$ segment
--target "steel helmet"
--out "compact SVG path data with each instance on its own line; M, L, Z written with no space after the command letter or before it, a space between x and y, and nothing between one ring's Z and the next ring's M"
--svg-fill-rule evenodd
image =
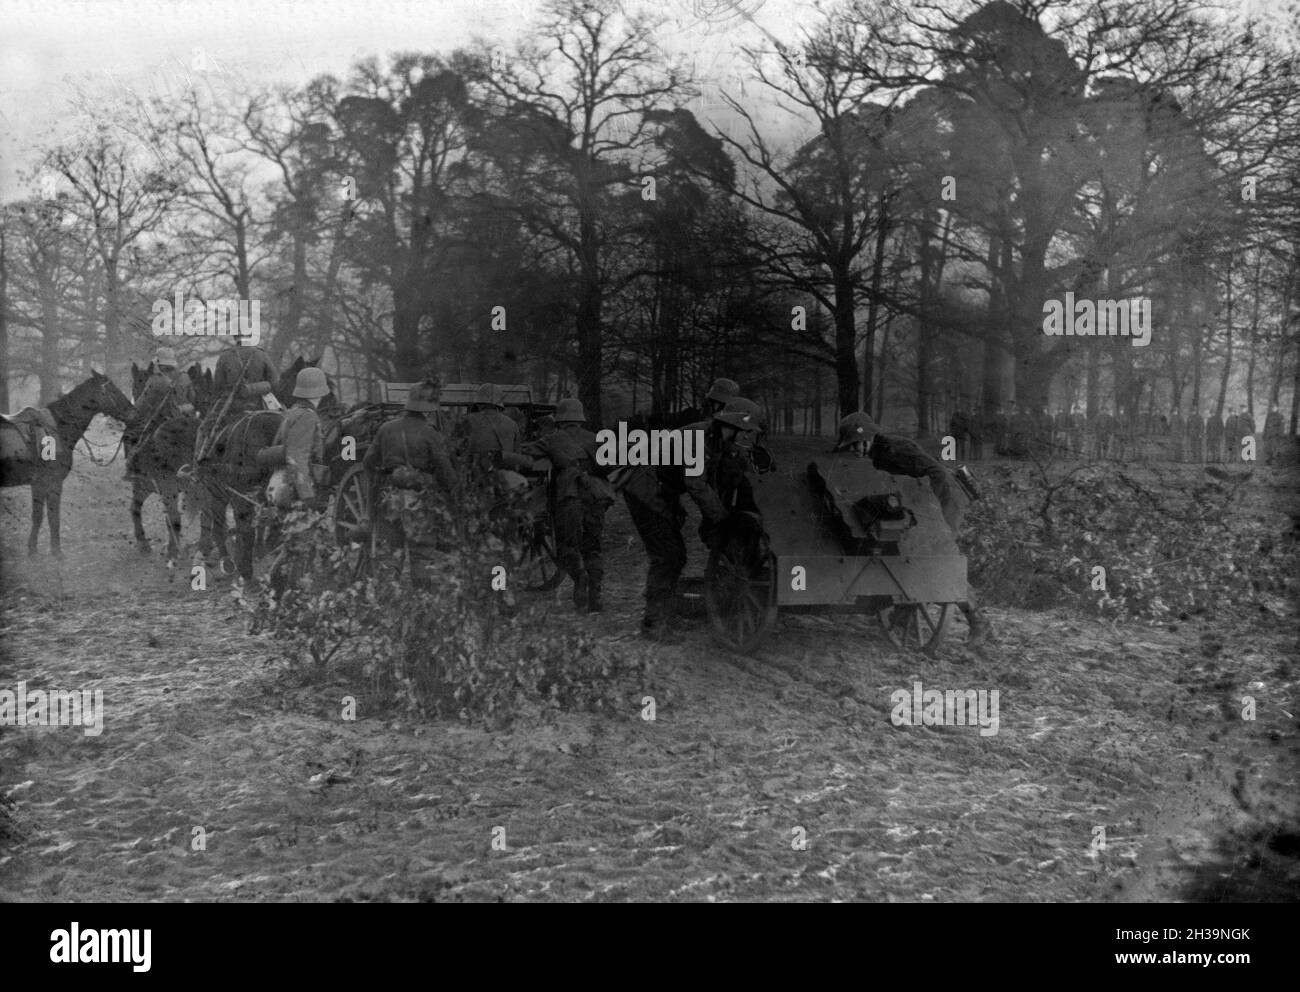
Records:
M717 401L725 404L738 397L740 390L738 384L733 380L725 378L719 378L714 381L706 397L707 400Z
M412 386L408 394L405 406L406 411L419 412L433 412L439 410L439 388L434 384L426 380Z
M475 403L485 405L489 405L497 407L498 409L502 407L501 398L501 392L494 384L488 383L483 383L478 387L475 398Z
M859 441L866 441L879 432L879 426L864 412L855 412L842 418L838 426L839 445L844 446Z
M741 397L736 397L729 400L724 409L713 415L713 420L721 422L742 431L759 430L761 426L761 411L758 405L752 401Z
M296 398L320 398L326 396L330 391L326 376L322 369L314 367L307 367L299 371L292 396Z
M178 363L176 352L171 347L160 347L157 351L154 358L154 362L157 366L161 367L165 366L175 368Z
M561 399L558 404L554 419L557 424L569 422L584 423L587 419L580 399Z

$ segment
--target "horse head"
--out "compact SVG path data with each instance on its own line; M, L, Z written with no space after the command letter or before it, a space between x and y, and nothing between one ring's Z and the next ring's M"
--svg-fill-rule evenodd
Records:
M82 382L50 404L50 409L60 423L79 422L83 431L96 414L102 413L125 423L129 420L134 411L133 404L111 379L96 369L92 369L91 377Z
M274 387L274 393L277 399L285 406L291 406L294 401L292 395L298 372L307 367L310 363L300 355L283 371Z
M141 369L133 360L131 368L132 382L132 398L137 401L143 392L151 373L151 366L147 365Z
M92 376L88 382L94 383L93 402L95 412L104 414L125 423L135 411L131 401L108 376L92 368Z

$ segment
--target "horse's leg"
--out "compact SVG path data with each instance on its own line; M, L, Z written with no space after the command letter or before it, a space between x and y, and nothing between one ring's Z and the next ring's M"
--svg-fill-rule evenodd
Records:
M142 519L142 511L149 494L144 488L144 481L135 476L132 483L132 491L131 514L135 539L138 550L142 553L147 553L151 550L149 541L144 531Z
M30 557L36 555L38 537L45 511L45 502L46 498L44 483L37 478L33 478L30 487L32 500L31 519L31 527L28 544L28 553Z
M218 566L222 565L229 556L227 544L227 525L226 516L227 504L224 499L213 493L209 495L208 509L211 531L211 541L210 550L214 555Z
M167 555L169 563L174 563L180 553L182 541L182 525L179 504L178 491L174 488L170 488L163 498L167 518L168 530L168 544Z
M253 578L253 566L255 533L253 507L246 502L241 500L233 504L235 516L237 550L236 555L236 563L239 576L246 582L251 582Z
M51 554L56 558L62 558L60 543L60 515L62 480L59 480L51 485L46 499L48 515Z

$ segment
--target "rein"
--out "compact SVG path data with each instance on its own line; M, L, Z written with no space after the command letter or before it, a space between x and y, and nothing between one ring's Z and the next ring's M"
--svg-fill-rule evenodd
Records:
M83 435L78 439L86 446L86 454L93 463L101 467L110 465L115 461L118 454L121 450L125 440L124 435L120 437L116 447L107 461L101 461L95 456L91 442Z

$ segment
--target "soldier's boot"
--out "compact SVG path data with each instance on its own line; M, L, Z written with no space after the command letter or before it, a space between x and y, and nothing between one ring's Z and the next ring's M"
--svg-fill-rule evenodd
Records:
M967 643L971 645L978 645L986 642L991 631L989 622L985 614L976 606L972 603L963 603L958 605L964 614L969 627L969 633Z
M587 611L591 613L603 612L602 591L602 585L603 573L588 571L587 576Z
M573 581L573 602L577 610L582 611L586 610L588 601L587 596L587 576L583 573L578 571L571 573Z

